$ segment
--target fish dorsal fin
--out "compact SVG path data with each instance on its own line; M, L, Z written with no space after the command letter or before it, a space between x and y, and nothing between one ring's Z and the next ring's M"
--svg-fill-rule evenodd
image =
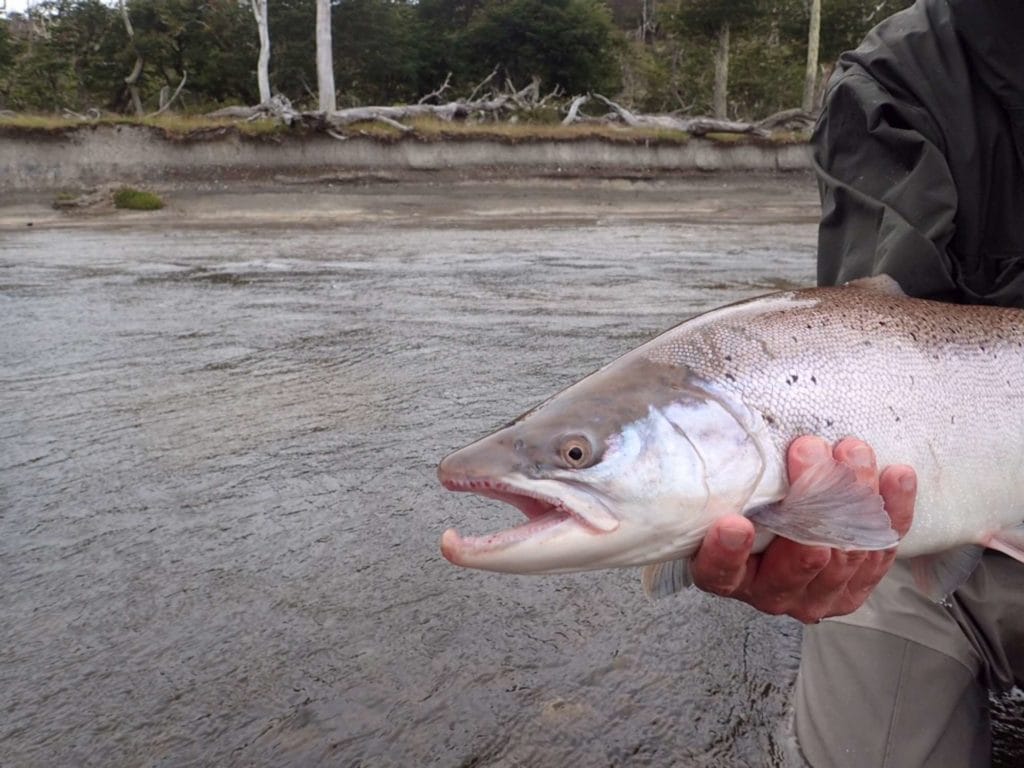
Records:
M845 283L846 286L866 291L878 293L890 296L906 297L906 295L897 281L893 278L886 274L880 274L872 277L860 278Z
M1002 530L993 535L987 544L987 546L1024 563L1024 523Z
M692 584L689 568L689 561L687 557L648 565L642 569L642 583L644 592L649 598L656 599L671 595Z
M966 545L951 550L914 557L910 561L911 571L916 585L923 594L935 602L944 602L948 596L967 580L978 564L984 552L984 547L977 545Z
M882 550L896 546L900 540L897 532L893 530L881 496L857 481L852 469L834 460L812 466L792 484L786 497L779 501L749 510L746 514L754 522L784 537L803 544L832 547L844 550Z

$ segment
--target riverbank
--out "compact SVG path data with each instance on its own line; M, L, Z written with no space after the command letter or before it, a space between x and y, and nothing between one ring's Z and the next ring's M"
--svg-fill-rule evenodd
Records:
M209 183L226 182L272 183L281 177L315 181L327 175L406 176L410 174L452 173L490 179L537 177L570 178L649 177L700 172L782 172L810 170L808 146L802 141L760 139L744 136L664 138L625 135L619 139L582 135L563 139L463 136L399 136L356 135L339 139L325 133L252 135L226 129L179 137L154 127L133 125L98 125L56 130L4 129L0 143L0 192L59 190L68 187L112 183L135 184L171 182Z
M820 213L814 178L808 173L769 174L759 173L681 174L648 177L496 178L463 172L441 171L429 173L362 174L358 173L326 173L317 177L276 176L269 181L159 181L145 185L164 199L163 210L146 212L116 210L109 201L79 209L55 209L56 192L45 190L0 192L0 231L34 228L150 228L171 230L189 227L318 227L375 224L403 227L422 225L477 228L630 222L812 223Z

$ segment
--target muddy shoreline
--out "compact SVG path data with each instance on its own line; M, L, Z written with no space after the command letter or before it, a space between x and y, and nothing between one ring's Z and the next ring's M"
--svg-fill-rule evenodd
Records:
M624 222L814 223L820 211L813 177L808 173L733 173L559 178L528 176L499 179L461 172L400 173L389 176L358 174L323 174L313 179L279 176L269 182L235 181L162 181L143 185L161 196L166 205L161 211L143 212L116 210L109 201L77 209L55 209L56 191L0 191L0 231L40 228L165 229L208 227L323 227L374 224L401 227L428 225L438 227L540 226ZM114 185L68 187L73 191L112 189Z

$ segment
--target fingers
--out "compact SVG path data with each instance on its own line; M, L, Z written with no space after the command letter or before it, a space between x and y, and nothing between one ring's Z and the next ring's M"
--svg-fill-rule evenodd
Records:
M885 508L890 517L892 525L901 538L907 534L911 526L916 498L916 474L911 467L904 465L892 465L883 470L879 478L879 490L885 502ZM845 597L834 604L830 615L840 615L856 610L885 575L896 557L896 550L869 553L855 572L851 575L847 584Z
M698 551L691 560L690 572L694 582L701 589L722 596L730 596L742 589L756 570L757 557L751 558L751 550L754 540L754 526L748 519L739 515L730 515L719 519L711 526Z
M895 558L895 550L867 553L862 564L850 577L845 587L845 595L837 599L827 615L844 615L853 611L860 607L874 588L886 574Z
M875 456L871 447L864 442L854 438L845 438L838 443L833 452L835 460L851 468L854 472L858 482L871 488L877 492L879 487L879 480Z
M806 546L777 536L766 549L761 558L757 574L749 588L749 602L756 608L766 613L775 614L790 613L805 602L809 587L828 567L833 555L829 548Z
M899 534L901 538L908 533L912 522L914 506L916 501L917 483L916 473L911 467L904 465L891 465L882 471L879 481L879 491L885 501L885 508L890 517L893 527Z
M787 466L789 478L791 483L811 467L829 459L832 455L832 451L828 443L819 437L811 436L802 436L793 441L787 453Z
M760 556L749 554L754 538L753 526L744 517L728 516L713 525L690 567L696 585L709 592L742 600L764 612L775 614L785 613L807 623L857 610L888 570L895 556L895 550L883 552L847 552L803 545L777 537ZM901 465L889 466L879 476L875 455L869 445L855 438L845 438L833 448L819 437L805 436L793 441L787 454L787 466L791 483L812 467L822 462L835 460L852 468L857 480L882 496L893 527L902 537L910 528L916 496L916 476L912 468Z

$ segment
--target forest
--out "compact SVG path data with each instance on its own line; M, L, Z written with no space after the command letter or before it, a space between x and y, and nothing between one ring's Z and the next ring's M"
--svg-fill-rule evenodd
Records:
M448 94L466 96L495 72L503 83L518 86L537 78L543 91L566 97L590 92L604 94L636 110L750 120L803 104L812 2L801 0L333 0L328 17L337 107L414 103L446 82ZM130 114L159 109L175 93L175 111L202 113L230 105L251 105L261 102L256 72L260 48L257 0L121 0L116 5L96 0L43 0L24 13L0 16L0 110L47 113L94 110ZM317 107L316 0L263 0L269 33L269 87L300 108ZM909 4L905 0L821 0L817 64L813 76L818 93L839 53L856 46L873 25Z

